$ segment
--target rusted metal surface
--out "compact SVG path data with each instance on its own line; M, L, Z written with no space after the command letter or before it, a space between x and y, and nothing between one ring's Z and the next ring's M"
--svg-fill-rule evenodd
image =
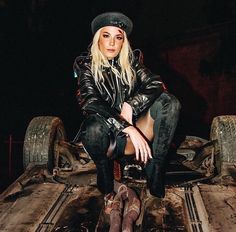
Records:
M148 190L144 188L139 195L141 205L140 206L140 213L138 214L138 218L127 223L129 226L132 225L132 227L126 228L128 230L124 230L124 226L127 222L124 222L125 215L123 212L123 219L122 215L116 216L116 225L112 224L113 218L112 220L108 217L102 212L100 214L96 231L108 232L112 229L111 231L118 231L113 229L119 229L123 227L123 231L138 231L149 232L154 231L158 232L165 231L175 231L188 232L188 222L185 204L184 203L185 199L184 194L184 190L181 188L168 188L166 191L166 195L164 199L161 199L151 196ZM129 219L129 217L126 218Z
M40 166L29 166L27 170L11 185L0 195L0 225L1 231L10 232L14 231L25 232L35 232L52 231L55 227L57 222L62 218L61 216L71 204L71 202L76 202L77 210L82 212L84 208L80 208L81 202L86 201L90 202L94 199L98 200L101 193L94 187L88 186L96 181L96 176L90 176L87 172L86 174L82 171L81 175L73 176L75 177L69 176L72 178L69 185L58 182L47 171L47 170ZM99 212L101 210L96 203L94 206ZM89 214L95 210L88 209ZM81 221L81 229L83 223ZM97 193L94 196L94 191Z
M104 204L103 196L96 187L95 183L91 184L90 180L82 180L90 177L83 174L81 177L78 176L77 184L72 185L44 182L40 178L38 182L32 182L32 178L20 178L13 186L11 190L4 193L4 198L1 194L0 209L0 228L7 232L14 231L25 232L38 231L36 232L51 231L96 231L118 231L122 228L128 231L158 231L205 232L219 232L223 231L232 232L236 230L236 186L230 186L203 184L187 185L185 187L167 186L165 198L159 199L151 196L144 183L135 187L135 183L123 185L120 183L116 182L115 188L117 195L117 200L122 204L118 204L109 218L102 213ZM17 188L20 179L24 186ZM32 174L35 179L35 172L28 172ZM139 199L138 203L133 199ZM18 190L13 191L14 188Z
M204 207L199 207L199 212L205 212L201 218L209 227L209 232L221 232L223 231L232 232L236 231L236 187L234 186L214 185L210 185L202 184L195 187L199 189L199 191L195 190L195 197L197 202L203 201ZM198 206L202 205L200 202Z
M215 172L214 161L214 151L212 142L196 137L188 136L178 151L185 159L181 159L182 164L190 169L177 170L167 173L167 177L173 179L166 187L166 196L162 199L151 196L146 185L146 181L143 177L143 171L141 166L131 163L127 163L119 180L115 181L114 190L116 195L110 216L104 213L104 197L98 190L96 184L96 166L84 151L78 154L82 147L62 141L57 147L58 157L65 157L65 161L59 159L51 174L45 166L28 166L24 174L17 179L9 188L0 195L0 227L4 232L20 231L29 232L33 231L37 232L94 231L101 232L130 231L146 232L157 231L206 232L236 231L236 171L234 163L227 164L227 173L225 170L220 182L210 176ZM179 172L185 179L174 182ZM196 173L201 173L200 178L187 179ZM74 157L68 165L69 155L74 152ZM121 165L118 172L122 172ZM225 166L222 164L222 171Z
M96 224L98 220L99 215L103 205L103 197L96 187L90 186L84 187L78 187L73 189L72 195L69 201L64 206L61 214L56 223L51 231L55 232L55 231L59 232L72 231L95 231Z
M179 231L188 232L188 227L186 217L186 213L184 205L184 193L183 189L179 188L167 188L166 191L166 195L164 199L156 198L152 196L147 192L146 198L143 200L145 201L144 208L144 215L141 228L141 231Z
M15 199L9 199L9 201L0 201L0 226L3 230L8 232L12 231L23 232L35 232L38 225L43 219L48 210L50 209L65 187L63 184L43 183L39 184L33 185L27 187L24 192Z
M184 156L186 158L182 162L183 165L191 170L194 170L208 177L213 175L214 173L215 166L214 165L214 142L212 141L208 141L199 137L193 136L186 136L185 140L182 143L179 147L177 151L177 154Z

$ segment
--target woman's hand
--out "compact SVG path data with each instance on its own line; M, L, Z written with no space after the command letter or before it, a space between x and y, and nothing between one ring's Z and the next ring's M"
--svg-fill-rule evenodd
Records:
M140 132L133 126L128 126L130 127L126 127L123 131L124 133L128 134L134 147L135 151L136 159L138 160L142 159L140 160L145 163L149 160L148 159L152 158L151 151L151 150L148 143L147 142Z
M132 119L133 113L132 107L126 102L124 102L122 106L120 116L122 117L128 122L133 125Z

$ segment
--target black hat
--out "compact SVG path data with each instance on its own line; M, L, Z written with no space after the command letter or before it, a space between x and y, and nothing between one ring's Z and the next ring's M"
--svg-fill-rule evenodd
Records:
M103 27L108 26L115 26L120 28L125 31L128 36L131 33L133 26L131 19L130 19L125 15L119 12L106 12L95 17L92 22L91 25L91 29L93 34L95 34L97 30Z

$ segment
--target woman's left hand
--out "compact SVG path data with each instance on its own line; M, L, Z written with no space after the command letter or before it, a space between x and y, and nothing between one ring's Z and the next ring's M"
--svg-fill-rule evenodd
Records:
M129 126L124 129L123 132L127 134L130 138L135 150L136 159L139 160L140 160L145 163L150 159L152 158L151 150L149 146L149 145L146 140L138 130L133 126Z

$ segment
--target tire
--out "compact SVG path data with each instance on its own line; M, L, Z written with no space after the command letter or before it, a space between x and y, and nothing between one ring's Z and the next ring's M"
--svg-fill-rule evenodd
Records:
M231 167L236 163L236 115L225 115L221 116L218 116L213 119L211 126L211 130L210 135L211 141L215 141L214 144L215 162L218 174L222 176L226 176L231 174L230 171Z
M63 123L60 118L53 116L40 116L32 119L29 124L26 131L24 140L23 151L23 166L25 170L29 164L34 165L45 165L51 173L54 166L54 157L56 146L60 140L66 140L65 130Z

